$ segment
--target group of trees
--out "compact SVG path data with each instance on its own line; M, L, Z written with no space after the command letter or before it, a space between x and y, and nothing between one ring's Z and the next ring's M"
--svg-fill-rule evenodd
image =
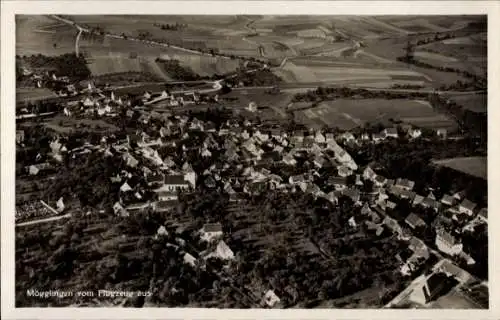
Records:
M200 80L205 79L194 72L191 68L186 66L182 66L178 60L170 59L166 60L166 59L157 58L156 61L165 72L175 80L184 81L193 81Z
M309 90L305 93L299 93L294 96L293 101L298 102L313 102L325 100L330 100L338 98L353 98L374 99L378 98L387 99L408 99L427 98L427 93L411 92L401 93L381 90L373 91L359 88L337 87L319 87L315 90Z
M40 54L20 57L21 59L27 63L31 68L36 69L51 70L58 76L66 76L74 80L81 80L88 79L91 74L90 70L87 65L84 57L78 56L74 53L68 53L58 56L47 56Z
M157 23L153 24L154 26L159 28L163 30L174 31L178 31L186 29L188 26L187 24L183 24L176 22L175 24L171 24L165 23L167 24L161 24Z
M98 86L103 85L108 83L112 83L115 85L124 84L128 84L131 82L159 82L162 80L157 75L147 72L139 72L130 71L126 72L114 73L100 75L94 78L95 85Z
M226 79L226 83L233 85L238 85L241 83L245 86L274 86L279 84L284 81L278 76L269 70L260 69L252 72L248 72L247 70L242 70L238 71L234 77L230 77Z
M443 111L453 116L463 128L472 132L479 135L482 139L482 144L486 144L487 130L487 116L486 112L482 113L474 112L465 108L457 103L451 99L447 99L444 97L437 94L433 94L428 98L431 105L438 110Z

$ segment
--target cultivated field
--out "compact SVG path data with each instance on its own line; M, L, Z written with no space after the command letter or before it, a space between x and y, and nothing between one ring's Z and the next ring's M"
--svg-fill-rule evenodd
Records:
M449 96L450 100L454 101L456 103L466 109L474 112L483 113L487 112L487 94L471 94L469 95L455 95Z
M467 157L463 158L456 158L437 160L433 162L438 165L446 167L477 177L487 180L487 159L484 157Z
M453 121L445 116L434 111L430 105L425 101L407 100L393 100L377 99L361 100L340 99L333 101L321 102L317 107L295 112L295 119L313 127L321 127L325 125L335 127L346 130L369 123L376 123L391 124L390 119L396 120L400 120L406 123L410 123L418 127L433 128L453 128L455 125Z
M335 61L325 58L298 58L289 60L283 68L276 70L276 74L283 78L287 82L297 82L301 83L320 82L327 84L347 84L384 83L388 88L394 84L415 84L422 85L427 82L427 78L422 74L409 70L401 68L373 64L369 66L363 62L349 62Z
M487 70L487 49L486 42L480 39L478 35L472 36L455 38L433 43L418 48L423 51L416 52L417 59L432 65L449 67L461 70L465 70L482 76Z

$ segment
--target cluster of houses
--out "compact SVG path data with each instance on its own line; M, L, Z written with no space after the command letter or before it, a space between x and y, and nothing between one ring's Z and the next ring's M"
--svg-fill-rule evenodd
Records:
M212 122L180 115L173 117L162 117L163 127L128 135L126 140L109 143L104 136L99 147L88 144L68 151L60 139L54 139L50 144L50 156L60 163L68 155L76 156L97 151L106 156L120 155L126 167L121 173L109 178L112 183L119 185L120 196L112 208L117 215L125 216L149 209L161 212L170 210L177 204L179 192L187 192L201 187L226 193L233 202L274 190L286 193L308 193L317 199L322 198L336 205L340 198L349 198L364 218L354 214L347 220L350 228L359 228L362 222L371 230L379 235L386 230L396 233L399 238L408 242L408 253L399 255L402 275L412 275L430 258L430 250L423 241L414 235L416 231L428 228L436 228L435 246L442 252L451 256L460 256L472 265L474 261L464 250L459 238L462 232L474 232L478 225L487 223L487 209L480 209L460 192L444 195L438 200L432 193L421 195L414 191L415 183L402 177L393 180L376 173L370 166L360 168L346 150L341 146L364 141L372 141L376 143L392 138L398 138L400 134L396 128L388 128L372 136L364 134L359 138L348 132L337 135L323 131L309 131L305 130L285 131L279 128L259 125L248 119L243 121L229 120L218 127ZM114 116L120 108L131 107L131 101L115 96L112 91L108 97L89 83L87 97L76 105L66 107L63 112L70 117L75 111L75 106L80 106L80 111L105 116ZM234 253L223 240L222 224L216 222L204 226L199 232L200 240L211 244L208 250L198 255L205 260L213 256L225 261L234 259ZM181 161L176 154L162 158L157 149L163 146L180 147L184 151L196 149L200 156L211 164L202 172L196 172L188 161ZM171 107L200 102L198 94L175 96L164 91L157 96L147 92L142 96L144 105L163 101ZM403 222L391 217L391 211L397 210L401 202L410 203L412 210ZM264 303L271 307L279 302L279 297L270 289L264 296ZM203 133L204 140L201 144L193 147L186 143L194 132ZM272 173L271 166L294 168L295 174L288 176ZM51 166L43 163L27 167L29 174L35 175ZM409 138L414 139L421 137L422 131L408 126L404 131ZM186 251L183 262L192 265L199 265L198 259ZM433 221L422 214L429 211L435 212L437 216ZM159 227L157 237L168 235L165 227ZM24 133L16 132L16 139L20 144L24 139ZM145 115L139 120L147 124L152 117ZM248 109L252 111L258 107L251 103ZM447 131L439 131L438 135L445 137ZM327 180L319 179L327 172ZM152 198L146 194L154 193ZM366 188L367 183L373 187Z
M47 71L43 72L34 71L28 68L24 67L22 69L23 76L31 81L36 88L42 88L47 87L52 88L56 87L57 89L56 94L62 97L78 94L78 90L74 87L76 86L72 84L71 85L69 77L65 76L57 76L55 73Z
M336 205L340 197L349 197L367 219L362 219L368 228L379 234L388 229L397 234L399 238L408 241L409 255L400 257L402 274L410 275L417 271L430 257L427 245L412 234L418 229L436 228L435 246L442 252L451 256L460 256L470 264L474 263L473 259L464 251L458 236L462 231L473 230L476 225L487 222L486 209L480 210L460 192L437 199L432 193L421 195L414 191L415 182L402 178L393 180L376 173L370 166L360 169L352 158L336 141L349 141L349 134L335 135L318 131L313 133L301 131L285 132L277 128L258 128L248 120L240 124L230 120L217 129L213 123L178 116L175 121L168 121L162 129L159 141L145 138L145 133L129 138L129 143L135 141L141 150L135 154L145 158L156 165L158 172L147 175L147 181L157 194L157 202L151 205L157 211L168 210L176 203L178 190L188 190L199 185L211 189L219 188L223 192L229 194L231 201L237 201L241 198L261 194L271 190L308 193L317 198L323 198ZM182 145L182 140L188 138L190 130L206 132L206 138L197 150L203 158L210 159L213 153L223 151L223 158L212 165L203 172L194 172L188 162L177 168L172 158L161 159L152 146L166 143L169 137L177 136L174 140ZM296 167L303 157L310 164L304 172L286 177L271 173L270 166L274 164ZM402 222L392 218L390 212L397 209L400 201L408 201L413 209ZM331 172L325 184L315 184L316 179L325 167ZM144 209L144 205L125 207L116 203L117 212L127 212ZM142 195L124 181L121 190L125 193L134 193L139 200ZM131 153L125 153L124 158L131 167L137 166L139 162ZM430 210L436 212L439 223L433 223L422 214ZM361 222L353 215L348 222L350 227L358 228ZM450 229L455 221L463 225L462 229ZM363 187L369 180L373 186L369 192ZM176 133L179 126L186 129L180 137ZM231 252L222 243L219 252ZM392 133L389 129L385 134L389 138ZM163 170L175 172L166 175ZM209 232L201 237L211 237ZM445 220L449 215L450 221ZM233 256L229 254L220 256Z
M87 88L83 90L84 96L80 101L73 101L68 103L64 109L64 113L67 117L77 113L82 113L90 115L105 116L112 117L117 116L118 111L125 109L132 112L134 108L140 108L139 106L133 105L131 100L127 97L120 96L116 97L113 91L109 93L103 91L89 82ZM142 95L141 99L144 106L161 102L164 107L180 107L193 104L203 103L206 99L202 97L195 91L185 92L181 94L173 94L164 90L158 94L147 91Z

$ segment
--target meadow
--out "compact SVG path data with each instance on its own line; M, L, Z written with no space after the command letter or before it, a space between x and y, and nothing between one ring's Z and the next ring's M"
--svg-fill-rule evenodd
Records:
M478 177L487 180L487 159L483 157L466 157L462 158L453 158L449 159L435 160L434 163L438 165L450 168L454 170L462 172L472 176Z

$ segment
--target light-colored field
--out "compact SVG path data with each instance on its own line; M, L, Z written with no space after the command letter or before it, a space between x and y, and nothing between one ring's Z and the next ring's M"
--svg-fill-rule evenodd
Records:
M442 41L443 44L450 44L467 45L474 45L476 42L470 37L459 37L457 38L447 39Z
M36 54L53 55L58 55L75 51L75 42L77 31L72 27L52 19L46 16L38 15L16 15L16 55L32 55Z
M454 122L445 116L434 111L430 105L419 101L405 100L365 99L361 100L340 99L333 101L329 101L323 102L315 108L295 112L296 119L304 121L309 124L313 123L320 126L325 125L336 127L347 130L368 123L390 123L389 119L399 120L413 124L417 126L433 128L451 128L455 126Z
M465 157L461 158L456 158L437 160L433 162L438 165L447 167L473 176L487 180L487 158L483 157Z
M413 54L417 58L422 58L430 60L434 60L437 62L454 62L459 61L455 58L431 52L423 51L418 51Z

